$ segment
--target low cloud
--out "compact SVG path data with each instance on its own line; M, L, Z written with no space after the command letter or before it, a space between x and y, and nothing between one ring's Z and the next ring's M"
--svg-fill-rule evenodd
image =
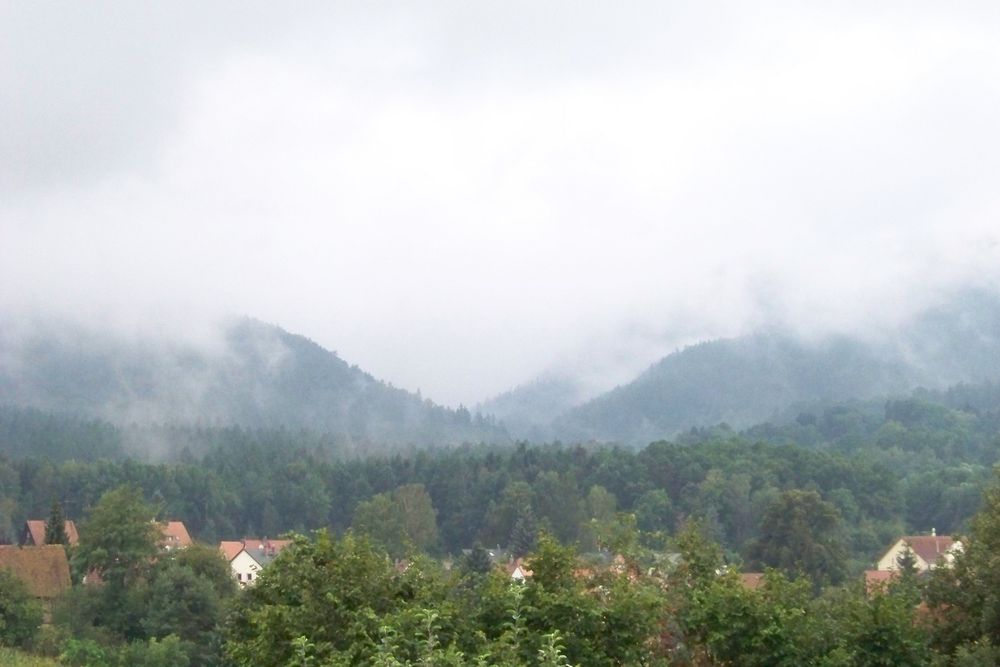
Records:
M250 314L313 338L378 376L446 403L475 402L550 369L581 368L596 384L622 381L665 352L700 339L778 324L815 337L831 331L886 331L949 291L967 284L996 288L1000 273L999 198L993 187L1000 172L998 15L990 2L951 8L907 3L808 10L774 2L762 6L647 3L611 11L602 3L527 3L498 12L466 2L419 9L385 4L308 5L296 12L175 4L161 12L94 5L60 14L42 5L5 9L0 109L0 304L8 313L51 313L132 327L186 331L226 314Z

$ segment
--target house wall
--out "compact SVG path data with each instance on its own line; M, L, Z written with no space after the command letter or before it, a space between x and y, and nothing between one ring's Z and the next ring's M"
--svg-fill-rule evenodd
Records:
M960 542L954 542L948 549L940 554L940 558L932 562L928 562L916 553L914 555L917 568L919 572L925 572L937 566L939 561L945 566L950 567L953 563L956 554L962 551L962 546ZM899 569L897 559L904 551L906 547L906 542L902 539L896 542L883 557L877 562L877 569L881 570L894 571Z
M876 570L895 571L899 569L898 563L898 559L904 552L906 548L906 544L904 540L898 540L886 553L878 562ZM918 571L923 572L927 571L931 566L914 552L915 561Z
M255 582L262 568L258 562L243 549L230 563L231 571L241 587L245 587Z

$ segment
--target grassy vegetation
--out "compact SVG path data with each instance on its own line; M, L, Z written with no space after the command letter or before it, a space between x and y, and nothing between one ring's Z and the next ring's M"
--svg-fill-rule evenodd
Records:
M59 663L55 659L33 656L29 655L13 649L5 648L0 648L0 665L7 667L57 667Z

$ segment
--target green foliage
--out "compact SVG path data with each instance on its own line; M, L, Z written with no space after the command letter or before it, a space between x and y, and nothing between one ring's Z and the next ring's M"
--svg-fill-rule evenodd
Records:
M0 644L7 646L21 646L30 641L36 634L42 621L42 610L38 603L30 597L23 582L8 570L0 569Z
M843 579L845 572L846 551L842 543L839 513L833 505L822 500L819 494L814 491L791 490L783 493L768 508L762 520L759 537L750 552L753 559L764 566L778 568L790 575L804 575L816 581L828 581L836 584Z
M153 638L143 642L134 642L123 647L118 651L117 662L118 667L131 667L135 666L150 667L188 667L191 662L179 638L173 635L169 635L160 640Z
M71 638L67 642L59 660L61 664L71 667L108 667L112 664L106 650L93 640L86 639L80 640Z
M139 579L146 570L157 551L159 529L153 520L156 512L143 500L141 491L133 486L122 486L105 493L91 511L81 530L81 540L76 556L86 570L96 570L109 585L121 589Z
M392 570L384 557L365 540L350 535L337 541L321 530L313 540L297 537L293 546L286 549L237 603L236 611L226 629L226 653L234 665L288 664L294 655L292 640L305 636L310 642L307 656L320 662L341 661L334 664L356 664L370 658L375 649L380 625L379 618L395 609L398 603Z
M546 664L648 664L663 604L654 585L631 581L629 577L611 572L598 582L576 576L577 561L573 551L544 536L530 562L536 574L527 582L517 585L497 571L462 585L436 565L419 559L401 574L391 567L384 556L353 534L338 540L321 531L311 541L301 537L264 572L256 586L246 591L226 626L226 654L234 665L287 664L467 665L471 663L512 666Z
M23 652L8 648L0 648L0 663L6 667L58 667L58 663L53 659L25 654Z
M423 485L413 484L400 486L390 494L380 494L365 502L360 503L356 509L353 525L355 531L369 536L377 544L383 547L395 558L399 558L413 551L429 551L436 547L438 539L436 515L431 499Z
M69 540L65 530L65 520L63 516L61 504L57 501L53 501L50 514L45 526L45 544L56 544L69 545Z
M492 571L493 565L488 552L477 542L469 553L464 555L461 560L459 566L462 572L467 575L474 576L482 576L487 574Z
M1000 467L994 482L985 495L982 509L973 520L970 534L963 542L963 551L955 558L954 568L938 568L934 570L927 591L928 602L934 612L930 617L935 645L940 651L951 654L962 649L965 660L971 660L973 655L988 655L988 647L1000 650L1000 597L996 594L1000 587Z

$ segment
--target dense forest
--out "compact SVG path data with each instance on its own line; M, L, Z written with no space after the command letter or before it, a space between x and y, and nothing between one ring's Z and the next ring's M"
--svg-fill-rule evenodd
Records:
M619 513L630 513L644 532L670 534L687 518L699 518L730 559L748 561L765 512L786 490L813 490L837 511L837 528L847 552L846 571L859 572L898 534L963 531L1000 451L1000 387L989 384L958 386L943 392L922 391L901 399L806 406L777 420L737 432L725 425L687 431L673 442L661 441L636 450L622 447L522 443L508 447L473 445L359 457L335 438L304 431L177 427L127 427L16 408L0 409L0 511L0 528L10 541L23 518L43 515L54 499L60 501L70 517L79 517L106 491L122 484L137 484L165 515L184 520L193 534L204 541L325 528L341 533L359 519L359 509L388 500L403 486L427 495L435 536L422 546L435 555L454 554L477 543L507 547L517 526L549 531L562 542L596 550L601 523L613 523ZM156 448L160 462L141 462L134 454Z

